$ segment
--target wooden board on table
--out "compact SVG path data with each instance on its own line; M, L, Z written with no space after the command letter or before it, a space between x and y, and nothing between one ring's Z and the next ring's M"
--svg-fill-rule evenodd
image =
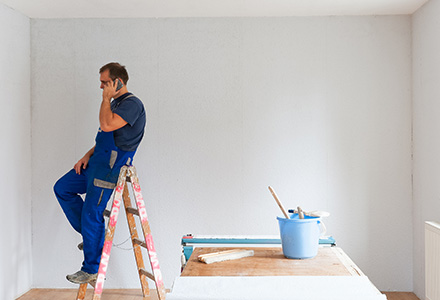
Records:
M311 259L288 259L284 257L281 248L252 247L234 248L212 247L203 247L199 248L195 248L181 276L362 276L364 275L360 270L340 248L336 247L325 247L319 248L317 256ZM245 249L254 250L254 256L233 260L207 264L198 261L197 257L202 254L217 252L231 249Z

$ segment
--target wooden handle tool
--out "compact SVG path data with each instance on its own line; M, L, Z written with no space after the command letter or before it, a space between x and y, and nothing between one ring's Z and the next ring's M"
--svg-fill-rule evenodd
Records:
M304 214L301 208L301 207L298 206L297 208L298 214L299 219L304 219Z
M289 219L290 219L290 218L287 212L282 204L278 198L275 192L270 185L269 187L268 187L272 195L276 201L281 210L286 218Z

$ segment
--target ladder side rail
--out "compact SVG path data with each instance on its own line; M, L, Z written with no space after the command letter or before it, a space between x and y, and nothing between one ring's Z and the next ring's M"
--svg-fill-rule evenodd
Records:
M88 284L89 283L82 283L84 284L80 284L80 286L78 290L77 296L77 300L84 300L85 297Z
M138 238L138 234L136 228L136 224L134 216L128 210L131 206L131 200L129 196L129 192L126 184L124 188L123 196L125 209L126 209L126 215L131 237L135 259L137 265L143 296L147 297L150 293L148 282L146 275L140 271L145 268L141 247L133 241Z
M120 172L115 192L107 229L99 267L93 298L93 300L97 300L101 299L105 277L108 265L116 225L122 199L122 195L126 181L127 166L123 166Z
M131 165L128 170L133 190L135 197L143 232L145 238L145 242L147 246L147 250L151 266L155 280L159 300L164 300L166 292L165 289L157 255L154 245L145 205L141 191L135 167Z

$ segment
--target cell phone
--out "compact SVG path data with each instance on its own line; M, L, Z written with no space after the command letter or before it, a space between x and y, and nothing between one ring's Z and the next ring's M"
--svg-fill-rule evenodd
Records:
M122 82L118 79L116 79L115 82L117 81L117 84L116 91L119 91L123 86Z

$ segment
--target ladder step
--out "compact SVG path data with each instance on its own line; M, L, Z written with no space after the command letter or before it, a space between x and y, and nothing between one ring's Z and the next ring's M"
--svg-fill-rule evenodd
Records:
M146 243L136 238L134 238L133 241L133 243L141 246L142 247L147 248L147 247Z
M152 280L155 281L155 279L154 275L145 270L146 269L141 268L139 271L139 272L147 277Z
M139 214L138 210L132 207L127 207L126 210L127 213L129 213L139 216Z
M111 211L107 209L103 212L103 216L106 217L110 217Z

